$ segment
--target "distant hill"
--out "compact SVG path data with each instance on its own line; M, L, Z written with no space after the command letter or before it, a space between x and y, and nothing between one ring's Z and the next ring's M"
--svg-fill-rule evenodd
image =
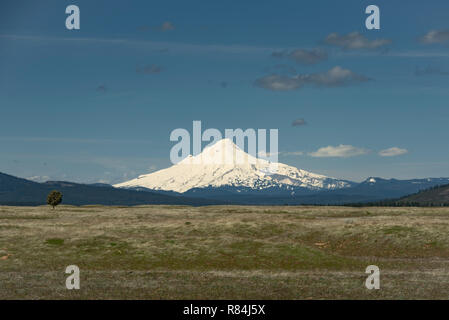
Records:
M445 206L449 206L449 183L444 185L438 185L409 195L394 199L386 199L378 201L362 202L358 202L348 203L345 205L358 207L363 206L388 206L386 207L395 206L409 206L422 207Z
M448 185L438 186L417 193L412 195L401 198L396 202L403 204L415 205L424 206L449 206L449 183Z
M276 205L281 205L285 204L292 205L308 204L325 205L337 205L375 202L388 200L394 200L438 185L449 184L449 178L433 178L402 180L394 179L386 179L375 177L370 177L364 181L350 187L333 190L317 191L299 187L288 189L277 187L255 190L251 188L221 187L194 188L182 194L191 197L211 198L221 200L231 200L243 204Z
M157 204L188 205L198 206L203 205L224 204L228 202L211 199L192 198L181 196L172 196L153 192L122 189L117 189L107 185L91 185L57 181L51 181L44 183L39 183L16 177L2 173L0 173L0 205L45 205L48 192L55 189L63 192L63 204L78 205L88 205L92 204L107 205L124 205L129 206L134 205Z
M377 177L370 177L364 181L350 188L342 189L331 192L323 192L308 198L308 203L316 197L321 203L328 204L345 204L358 202L365 203L369 202L394 200L440 185L449 184L449 178L436 178L414 179L405 180L391 179L385 179Z

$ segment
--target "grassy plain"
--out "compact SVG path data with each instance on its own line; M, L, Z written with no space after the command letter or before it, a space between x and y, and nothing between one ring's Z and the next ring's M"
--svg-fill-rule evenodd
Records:
M0 299L449 299L449 208L366 208L287 206L283 207L231 206L190 207L186 206L156 206L122 207L87 206L83 207L59 206L56 210L46 207L0 207ZM76 264L81 270L81 290L67 290L65 286L65 267ZM381 290L365 289L365 267L376 264L381 270Z

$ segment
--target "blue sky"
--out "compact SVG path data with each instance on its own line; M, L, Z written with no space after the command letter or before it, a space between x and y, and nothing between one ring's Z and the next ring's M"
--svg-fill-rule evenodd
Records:
M192 129L192 120L201 120L204 128L256 128L279 128L279 161L314 172L359 181L371 176L412 178L449 176L449 89L449 1L348 1L265 1L21 1L3 0L0 5L0 171L26 178L114 183L169 166L170 132L176 128ZM370 4L378 5L381 12L381 30L366 30L364 9ZM65 29L65 7L71 4L79 5L81 13L81 30ZM305 125L291 125L297 119L304 119Z

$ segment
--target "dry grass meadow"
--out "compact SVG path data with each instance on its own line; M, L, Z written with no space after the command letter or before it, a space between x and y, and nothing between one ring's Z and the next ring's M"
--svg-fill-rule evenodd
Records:
M0 299L449 299L449 208L406 208L288 207L214 206L206 207L166 206L114 207L92 206L79 207L61 206L54 210L47 207L0 207ZM79 266L81 273L81 290L67 290L65 286L65 267L73 264ZM380 267L381 290L365 289L365 268L372 264Z

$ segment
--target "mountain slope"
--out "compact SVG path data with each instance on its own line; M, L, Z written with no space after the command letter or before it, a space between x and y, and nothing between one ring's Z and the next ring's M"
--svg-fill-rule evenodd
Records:
M349 189L339 190L335 194L346 195L358 195L368 198L360 201L368 201L371 199L383 200L384 199L394 199L418 192L435 186L449 183L449 178L437 178L415 179L406 180L390 179L385 179L377 177L371 177Z
M424 206L434 206L449 205L449 184L447 185L443 185L434 187L430 189L425 190L415 194L404 197L398 200L397 203L402 204L408 204Z
M253 157L239 148L230 139L222 139L212 146L205 148L201 154L194 156L189 156L179 163L167 168L150 174L142 175L135 179L115 185L120 188L131 188L140 187L157 190L173 191L183 193L195 188L217 188L228 187L258 190L266 190L276 188L281 188L288 192L292 192L296 189L323 190L330 190L350 187L352 183L348 181L335 179L313 173L280 163L273 164L263 159Z
M211 199L191 198L180 196L175 196L167 195L145 191L138 191L112 188L111 186L97 186L67 182L55 182L37 183L5 174L0 173L0 205L41 205L46 204L46 198L48 193L52 190L57 189L63 193L63 204L80 205L98 204L105 205L134 205L157 204L190 205L204 205L223 204L224 202Z

